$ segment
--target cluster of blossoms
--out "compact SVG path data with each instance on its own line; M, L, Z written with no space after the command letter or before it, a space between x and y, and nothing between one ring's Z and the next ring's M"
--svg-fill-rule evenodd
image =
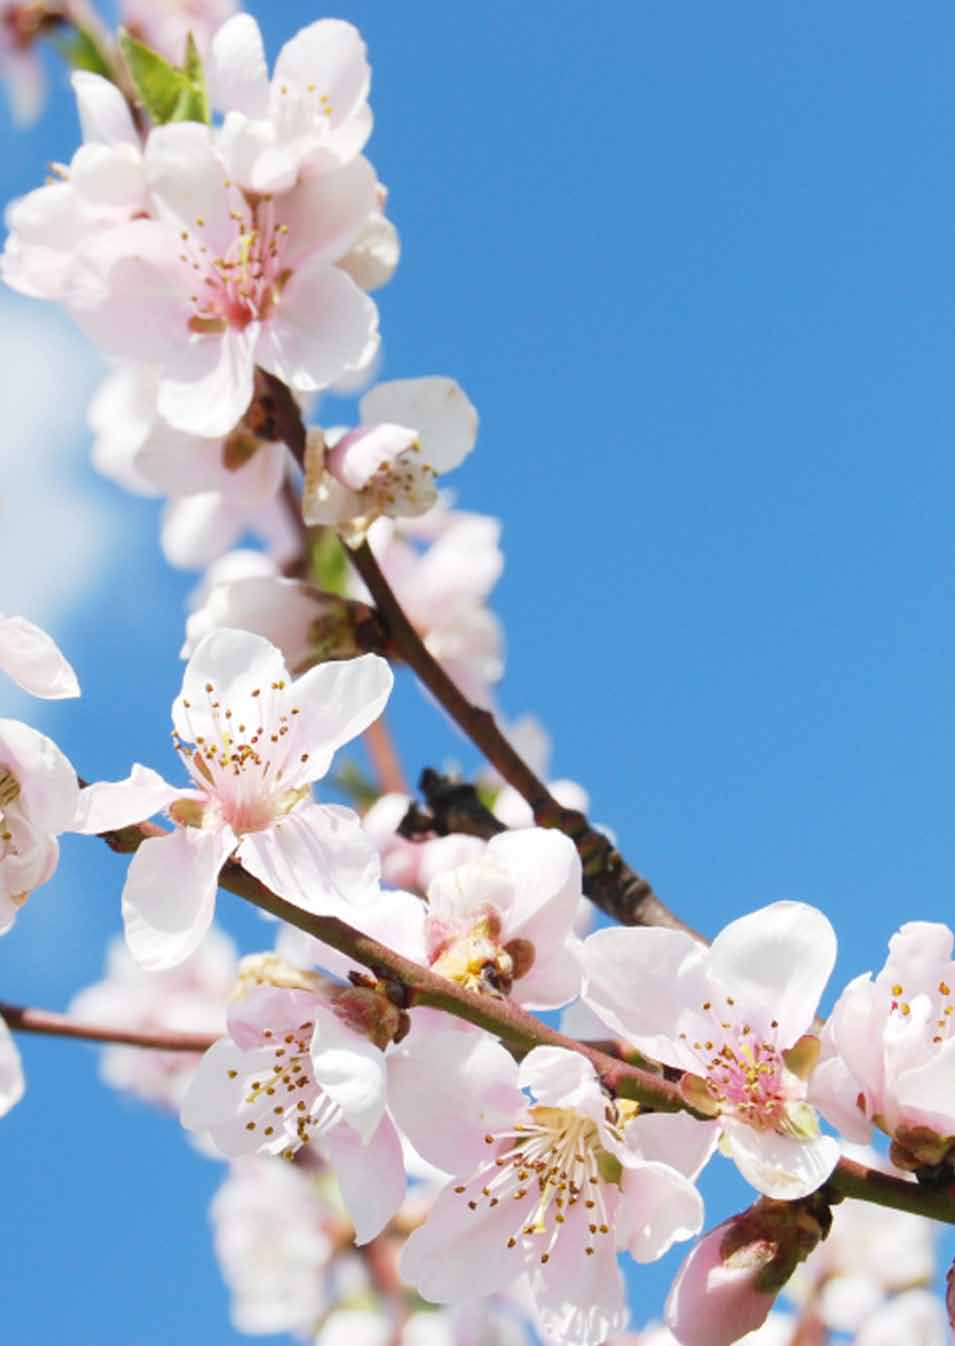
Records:
M379 340L375 292L400 260L385 189L364 152L372 127L365 43L350 23L319 18L283 46L270 77L258 25L228 0L159 6L124 0L124 65L84 6L2 4L4 67L24 113L37 88L35 41L47 28L74 27L99 54L102 70L73 73L83 140L70 162L8 210L2 277L23 295L60 302L114 364L90 406L94 466L127 490L166 497L161 543L171 563L204 570L185 629L183 685L171 708L178 779L136 762L124 779L83 784L52 740L16 720L0 720L0 934L57 867L60 834L100 835L132 852L120 902L126 942L111 949L105 979L75 997L71 1018L119 1037L102 1058L107 1082L178 1114L201 1152L230 1166L213 1206L216 1246L240 1331L292 1333L319 1346L524 1346L535 1336L555 1346L717 1346L737 1340L763 1346L853 1332L858 1346L904 1340L942 1346L944 1311L925 1286L935 1271L932 1237L919 1217L840 1206L834 1179L848 1143L888 1137L893 1183L947 1188L955 1177L955 937L946 927L911 921L892 938L886 968L850 982L824 1025L816 1016L836 959L836 935L824 914L800 902L777 902L733 921L708 946L679 928L590 929L594 830L579 848L496 771L469 793L481 826L401 835L411 798L399 788L352 792L352 807L313 796L341 749L378 725L392 689L396 634L348 556L366 558L418 643L486 725L503 667L503 633L485 603L502 567L497 520L455 508L437 482L474 449L479 417L456 381L433 375L380 382L363 393L352 425L304 425L325 390L356 391L375 377ZM705 1228L698 1177L717 1151L732 1160L758 1199L692 1244L666 1303L665 1322L631 1334L620 1255L649 1264ZM21 617L0 618L0 669L39 697L78 697L77 677L49 636ZM212 921L223 883L280 918L273 947L242 958ZM20 1101L24 1076L8 1028L0 1020L0 1113ZM531 776L547 777L547 735L525 719L508 736ZM589 800L573 780L541 785L556 816L579 818ZM555 1011L613 1054L557 1034L530 1014ZM788 1284L801 1316L776 1308ZM133 1046L139 1032L164 1050Z

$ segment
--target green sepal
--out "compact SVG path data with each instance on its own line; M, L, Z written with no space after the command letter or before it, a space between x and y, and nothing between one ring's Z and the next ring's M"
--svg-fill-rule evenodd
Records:
M82 28L75 28L67 35L56 38L56 45L71 68L77 70L87 71L111 80L114 78L114 74L98 45L90 34Z
M210 114L204 74L198 50L191 33L187 40L184 67L177 68L156 52L122 29L119 36L120 47L137 94L154 125L162 125L174 122L191 121L209 124Z
M333 528L323 528L316 542L313 546L311 556L311 574L316 585L326 592L341 596L345 595L348 567L346 554L342 544Z

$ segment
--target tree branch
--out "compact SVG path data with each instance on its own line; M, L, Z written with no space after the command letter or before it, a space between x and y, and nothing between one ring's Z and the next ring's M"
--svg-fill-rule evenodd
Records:
M127 1030L78 1022L65 1015L50 1011L0 1003L0 1015L10 1029L16 1032L62 1037L175 1052L202 1053L212 1046L217 1039L215 1035L157 1030Z

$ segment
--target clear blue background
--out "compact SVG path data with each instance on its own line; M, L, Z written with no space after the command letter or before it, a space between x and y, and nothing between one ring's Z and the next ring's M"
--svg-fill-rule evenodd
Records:
M534 710L555 734L554 772L581 780L630 859L686 919L709 932L758 904L789 896L821 904L840 932L839 983L881 961L890 932L908 917L950 921L953 913L953 498L955 494L955 13L944 3L663 3L369 3L334 11L362 27L374 65L372 158L391 193L406 255L380 300L388 377L444 372L460 379L483 416L479 449L454 479L462 506L502 517L508 566L493 601L509 632L506 713ZM192 1153L175 1123L115 1096L98 1083L93 1049L31 1039L22 1043L31 1092L2 1124L5 1221L0 1346L139 1346L237 1343L207 1233L206 1207L221 1170ZM76 663L84 700L48 708L0 690L1 706L53 734L84 776L118 778L134 758L171 773L167 707L178 685L184 597L193 579L166 569L156 546L156 508L92 480L83 436L65 431L94 373L50 312L4 302L2 608L46 621ZM90 841L67 842L58 879L36 895L0 948L1 998L59 1008L100 973L106 938L117 931L124 862ZM33 132L5 132L0 191L5 199L40 183L49 159L68 160L78 137L70 98L59 73L47 117ZM452 757L471 767L475 757L409 684L398 689L392 720L409 774ZM271 51L316 11L276 1L258 9ZM657 1311L673 1261L635 1277L639 1320ZM262 926L226 894L219 911L249 949L262 942ZM726 1174L709 1185L712 1220L748 1199Z

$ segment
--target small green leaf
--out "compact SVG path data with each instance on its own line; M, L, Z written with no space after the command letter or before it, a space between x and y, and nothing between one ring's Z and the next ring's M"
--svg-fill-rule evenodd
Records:
M57 40L57 44L64 58L73 69L88 71L109 79L113 79L113 74L101 50L90 34L79 27L71 31L69 35Z
M348 566L345 551L334 529L324 528L312 550L311 563L312 574L317 585L327 592L344 596L346 583Z
M210 119L204 76L198 52L190 35L186 50L186 67L179 70L159 54L123 30L120 34L120 46L136 91L152 121L157 125L183 121L195 121L208 124Z

